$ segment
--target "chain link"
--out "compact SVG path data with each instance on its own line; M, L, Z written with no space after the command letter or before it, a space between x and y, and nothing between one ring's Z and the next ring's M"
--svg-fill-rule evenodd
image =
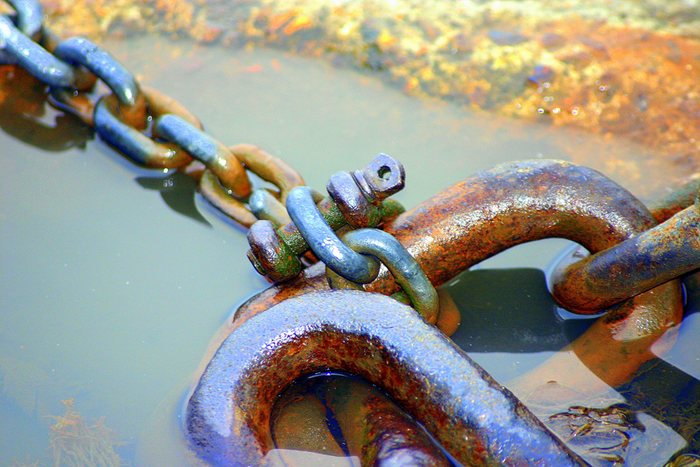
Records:
M153 88L142 88L134 76L109 53L87 39L75 37L59 42L41 23L43 16L40 4L33 0L13 0L6 2L15 9L16 14L0 16L0 60L4 63L18 64L37 79L48 86L49 102L58 109L73 115L94 129L103 140L137 163L152 168L181 169L201 180L201 192L212 204L246 226L251 225L257 218L247 203L252 190L248 171L273 184L277 190L270 195L284 202L290 189L303 183L302 177L288 165L254 146L248 145L225 146L205 133L199 120L177 101ZM104 81L112 94L92 96L98 79ZM194 159L201 161L208 170L189 169Z
M352 246L346 246L333 230L376 227L404 211L401 205L385 198L403 188L405 176L403 166L388 155L379 155L362 171L336 173L328 183L329 200L304 185L302 177L284 162L255 146L244 144L227 146L204 131L202 123L180 103L154 89L141 86L133 74L104 49L85 38L73 37L59 42L42 24L41 6L36 0L13 0L8 2L17 11L14 16L0 16L0 60L19 65L48 87L48 100L51 105L74 116L95 130L102 139L138 164L153 168L176 169L199 179L199 192L215 207L242 225L251 228L248 236L251 249L248 256L258 271L274 280L287 280L300 273L304 264L320 258L332 272L328 280L339 286L341 277L359 284L371 282L378 275L380 260L394 273L411 301L430 322L434 322L437 311L437 295L418 265L394 238L375 229L346 237ZM253 187L249 172L273 185L275 189ZM108 87L110 94L94 95L98 79Z
M428 322L434 325L437 321L439 310L439 304L437 292L417 262L396 238L386 232L376 229L359 229L344 233L341 237L346 246L358 254L360 259L366 262L368 267L373 273L364 283L369 283L376 279L378 275L380 263L385 265L402 288L410 303L423 317ZM363 286L336 273L327 263L326 273L331 288L364 290ZM401 301L402 297L394 297Z

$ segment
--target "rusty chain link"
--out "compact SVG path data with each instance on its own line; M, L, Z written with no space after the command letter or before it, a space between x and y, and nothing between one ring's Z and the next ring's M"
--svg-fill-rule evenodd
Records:
M15 16L0 16L0 60L18 64L47 86L49 103L93 128L103 140L137 163L148 167L180 170L199 179L199 192L215 207L243 226L252 228L249 236L251 251L248 255L256 270L273 280L287 280L299 274L303 268L302 255L310 262L319 257L334 273L334 282L339 283L338 275L358 283L369 283L378 273L377 259L368 253L358 254L349 249L332 231L342 228L375 227L404 211L400 204L385 199L403 187L405 174L402 165L387 155L380 155L363 171L341 172L333 176L328 185L330 201L317 194L311 195L301 176L281 160L252 145L242 144L228 147L205 132L202 123L180 103L154 89L141 86L132 73L101 47L84 38L74 37L59 42L41 23L41 5L35 0L15 0L7 2L17 11ZM402 274L407 294L434 323L437 294L424 276ZM398 272L411 256L396 241L384 243L394 251L383 256L384 263L398 261L389 267ZM277 191L253 187L249 172L272 184ZM94 96L98 79L106 85L111 93ZM302 219L295 216L303 211L317 215L312 219ZM358 276L357 268L370 267L362 277ZM347 253L339 257L335 254L339 249Z
M133 75L106 51L87 39L75 37L60 41L43 25L41 5L35 0L6 0L16 14L0 16L0 63L19 65L48 87L48 100L54 106L73 115L94 129L102 139L136 162L149 167L180 170L199 180L199 192L215 207L245 227L251 227L248 237L251 248L248 257L257 271L274 281L288 280L300 273L306 263L320 257L334 273L333 282L340 283L335 274L361 285L377 274L367 268L374 260L368 262L346 246L333 232L338 229L378 227L404 210L397 202L384 198L403 187L403 167L388 156L381 155L362 171L334 174L327 186L330 199L300 188L304 183L303 178L283 161L252 145L226 146L205 132L200 121L180 103L154 89L141 86ZM600 265L618 264L621 254L606 253L605 259L592 258L557 277L553 288L556 297L563 296L563 304L572 309L593 311L646 290L661 280L668 280L694 267L697 259L686 251L696 251L695 244L687 243L684 254L676 254L661 273L659 267L647 269L646 277L629 279L633 266L616 284L626 286L580 285L607 281ZM697 180L690 183L671 204L687 206L699 184ZM249 172L274 185L275 190L253 187ZM654 233L657 244L678 244L678 235L668 235L662 240ZM111 93L95 97L95 84L100 79ZM657 230L674 233L673 229L666 227ZM686 215L684 225L690 223L691 216ZM641 250L629 247L638 256ZM672 213L662 206L663 213Z
M555 161L529 161L487 171L392 222L404 209L388 197L404 187L405 176L402 164L382 153L361 171L334 173L327 185L328 198L304 185L303 178L283 161L250 144L226 145L205 132L202 123L180 103L154 89L144 87L106 51L86 39L72 38L59 42L42 24L41 6L34 0L8 0L16 14L0 16L0 63L18 64L48 87L48 102L94 128L100 137L135 162L149 167L179 170L198 179L200 193L215 207L250 230L248 257L258 271L274 281L294 279L316 257L326 265L326 277L332 288L364 289L389 294L401 290L428 324L438 320L438 298L434 287L477 262L523 241L556 236L578 241L595 254L559 269L553 276L553 295L563 306L580 313L592 313L636 295L607 321L600 321L569 347L596 374L606 374L610 384L626 377L645 361L647 344L679 322L680 290L674 282L645 295L638 295L697 268L700 263L700 209L691 202L698 190L697 180L684 188L679 198L661 206L654 217L625 190L594 171ZM579 459L476 365L467 360L435 329L387 298L347 291L279 302L304 292L321 290L312 271L287 287L284 295L273 289L239 308L237 330L230 335L209 364L188 405L187 430L205 456L256 463L264 450L268 405L293 378L317 369L338 368L387 386L388 391L443 436L439 440L462 460L496 460L506 451L515 460L544 459L543 463L578 465ZM475 433L486 447L475 454L468 441L475 418L490 414ZM226 439L207 430L236 422L244 435ZM590 350L597 341L612 346L621 340L625 342L601 359ZM274 185L274 190L254 186L250 173ZM245 321L265 307L277 309L260 319ZM110 89L109 95L94 95L98 79ZM290 341L288 326L293 320L299 329ZM274 372L280 362L291 372ZM604 373L617 364L620 375ZM514 425L523 439L514 441ZM254 415L239 421L238 412ZM625 355L627 367L614 358ZM230 394L242 395L231 403Z

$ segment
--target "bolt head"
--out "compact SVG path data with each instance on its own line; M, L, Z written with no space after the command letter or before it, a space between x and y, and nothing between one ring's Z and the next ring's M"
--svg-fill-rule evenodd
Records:
M362 177L371 191L372 197L380 200L389 197L404 188L405 184L405 171L403 165L398 161L392 157L386 154L379 154L361 171Z

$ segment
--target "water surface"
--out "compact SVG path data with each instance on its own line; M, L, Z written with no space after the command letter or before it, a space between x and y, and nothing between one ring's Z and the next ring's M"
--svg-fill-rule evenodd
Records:
M0 287L0 463L25 462L50 464L49 435L52 416L65 412L61 400L74 399L75 408L90 422L102 416L121 444L115 448L127 465L189 465L177 422L185 395L218 330L243 300L267 286L243 258L247 247L244 232L204 202L187 179L167 173L139 168L73 124L64 128L78 142L47 148L32 119L1 119L0 156L5 171L0 212L2 281ZM504 161L548 157L567 159L567 146L584 143L594 149L643 162L654 154L625 141L604 141L587 134L544 127L477 114L439 102L411 99L362 74L268 50L223 50L147 37L105 44L144 81L177 98L201 118L209 132L228 144L255 143L299 169L310 186L322 188L332 172L363 167L377 152L387 152L405 163L408 187L396 197L409 207L466 176ZM475 298L473 280L491 283L494 268L517 268L514 283L525 285L534 278L536 290L544 280L543 270L568 242L548 240L517 248L477 266L482 276L460 279L462 286L471 284L456 300L465 307ZM499 336L496 321L484 324L483 345L470 349L468 335L464 344L470 354L502 383L518 376L557 350L561 340L527 350L510 348L507 337ZM700 362L686 355L699 355L696 343L694 350L684 346L682 369L698 379ZM639 196L652 196L647 186L631 186L623 171L608 173ZM47 108L40 121L47 128L66 123L59 113ZM538 307L545 298L517 300L523 288L504 291L506 299Z

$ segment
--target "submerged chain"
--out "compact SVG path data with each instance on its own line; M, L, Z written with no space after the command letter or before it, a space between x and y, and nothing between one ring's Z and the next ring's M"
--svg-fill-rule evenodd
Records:
M84 38L75 37L60 41L43 26L41 5L36 0L6 0L16 14L0 16L0 64L17 64L48 87L48 100L54 107L73 115L96 131L100 138L135 162L148 167L179 170L199 180L199 190L210 203L237 222L251 228L248 237L251 248L247 255L258 272L275 281L289 280L299 274L306 263L319 259L326 264L332 287L360 287L378 276L380 262L385 264L406 292L408 299L428 321L435 322L437 314L437 294L418 264L396 239L375 228L404 211L400 204L386 198L404 187L404 166L382 153L363 170L333 174L327 186L329 199L306 187L301 176L281 160L252 145L227 146L205 132L201 122L180 103L154 89L141 86L132 73L101 47ZM253 187L249 172L272 184L277 190ZM111 91L101 95L95 89L99 80ZM334 233L343 229L343 241ZM350 235L347 230L364 228Z

